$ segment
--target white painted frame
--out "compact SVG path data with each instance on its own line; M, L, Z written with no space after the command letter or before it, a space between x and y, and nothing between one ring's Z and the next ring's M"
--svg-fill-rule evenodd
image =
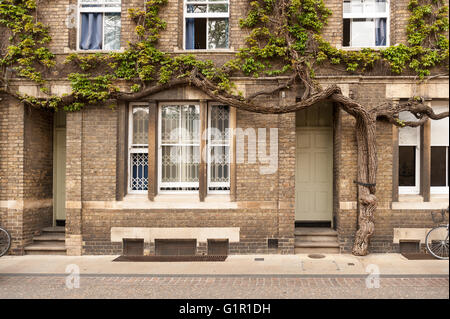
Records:
M103 47L105 41L104 40L105 33L104 30L104 13L121 13L121 0L119 2L112 0L94 0L90 1L82 0L78 0L77 13L78 20L77 25L77 29L76 50L83 52L101 52L120 51L120 49L116 50L105 50ZM103 13L102 22L102 49L98 50L85 50L80 48L80 43L81 23L82 19L81 18L81 13ZM82 5L85 4L99 5L99 7L87 7L83 8ZM107 7L106 4L118 4L118 6L112 7Z
M217 51L229 50L230 46L229 38L230 28L230 1L228 0L215 1L207 0L183 0L183 46L183 50L187 50L186 47L186 18L206 18L206 49L189 49L188 51L194 50L197 51L204 51L208 50ZM209 18L228 18L228 48L223 48L209 49L209 45L208 36L209 31L208 22ZM224 13L223 12L215 13L208 13L208 4L228 4L228 12ZM192 5L207 5L207 12L203 13L187 13L187 4Z
M162 121L162 108L169 105L172 106L193 105L198 106L200 112L201 104L197 101L177 101L175 102L162 102L158 104L158 151L157 149L158 156L157 160L158 160L157 174L158 176L157 185L157 189L159 194L198 194L199 190L161 190L162 187L197 188L199 189L199 182L170 182L162 183L162 141L161 137ZM172 145L194 146L198 146L201 152L201 136L202 132L199 132L199 144L174 144ZM172 144L163 144L166 146L170 146ZM200 152L200 157L202 155ZM181 116L180 119L181 122Z
M215 106L224 105L220 103L210 103L208 106L208 120L207 131L208 131L206 144L207 150L207 194L230 194L230 190L209 190L209 187L227 187L231 190L231 167L232 137L231 131L229 126L228 129L228 144L214 144L214 146L228 146L229 150L229 154L228 158L229 158L228 164L229 174L229 182L214 182L214 183L210 181L211 171L211 146L212 148L211 140L212 142L211 135L212 131L211 120L211 108ZM230 126L231 114L231 108L229 105L229 124Z
M149 190L132 190L131 187L132 168L131 159L131 154L136 153L147 153L150 161L150 154L148 154L148 144L133 144L132 138L133 136L133 108L137 106L143 107L147 107L148 112L149 114L149 104L144 102L133 102L129 104L128 127L128 155L127 159L128 165L127 184L128 194L147 194ZM150 176L148 176L148 180L150 180Z
M374 12L352 13L347 13L343 12L343 19L350 19L350 46L346 47L342 47L345 49L366 48L378 49L381 48L386 48L390 46L390 0L386 0L386 6L387 8L385 13ZM352 42L352 19L375 19L378 18L386 18L386 28L387 26L386 35L386 46L375 46L377 45L366 47L361 47L353 46L351 42ZM374 25L374 33L376 29Z

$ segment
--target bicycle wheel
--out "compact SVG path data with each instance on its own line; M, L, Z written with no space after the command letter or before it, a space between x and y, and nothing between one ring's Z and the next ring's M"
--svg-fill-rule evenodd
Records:
M429 231L426 237L426 247L430 254L439 259L443 259L445 260L449 259L449 241L448 226L438 226Z
M11 238L8 232L2 228L0 228L0 257L7 253L10 247L11 243Z

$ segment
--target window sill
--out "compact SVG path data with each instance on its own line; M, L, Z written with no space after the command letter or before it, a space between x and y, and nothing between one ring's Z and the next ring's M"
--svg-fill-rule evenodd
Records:
M233 47L226 49L182 49L176 47L175 49L174 47L174 53L184 53L197 54L201 53L208 54L227 54L236 53L236 52Z
M342 45L341 49L345 51L360 51L364 49L371 49L377 51L384 49L386 49L390 46L382 46L358 47L343 47Z
M424 202L422 195L412 195L400 194L398 202L392 202L392 209L397 210L435 210L444 209L448 207L449 195L447 194L432 194L429 202Z
M65 49L64 47L64 53L70 53L85 54L89 54L102 53L106 54L111 53L123 53L125 50L126 49L122 47L118 50L86 50L76 49L74 50L66 47Z

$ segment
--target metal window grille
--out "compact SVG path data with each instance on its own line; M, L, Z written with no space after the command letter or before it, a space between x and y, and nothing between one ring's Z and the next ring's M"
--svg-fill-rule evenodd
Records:
M200 110L199 105L177 105L167 104L160 107L160 133L159 154L158 158L159 162L159 189L161 192L182 191L198 191L199 187L200 142Z
M208 180L208 193L228 193L230 189L230 132L229 128L230 116L230 110L229 106L223 105L211 105L209 109L208 128L208 164L207 168Z
M148 140L149 110L148 105L138 104L133 104L130 106L129 121L129 178L128 189L129 193L145 193L148 189L148 183L149 179L148 172Z

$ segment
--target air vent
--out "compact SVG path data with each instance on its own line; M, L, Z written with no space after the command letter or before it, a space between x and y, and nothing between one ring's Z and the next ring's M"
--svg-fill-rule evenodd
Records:
M229 247L229 243L228 239L208 239L207 244L208 242L208 255L215 255L226 256L228 255Z
M128 256L142 256L144 251L144 239L128 239L124 238L123 241L123 255Z
M196 254L196 239L155 239L155 254L161 256L187 256Z
M268 248L271 249L278 249L278 239L268 239Z

